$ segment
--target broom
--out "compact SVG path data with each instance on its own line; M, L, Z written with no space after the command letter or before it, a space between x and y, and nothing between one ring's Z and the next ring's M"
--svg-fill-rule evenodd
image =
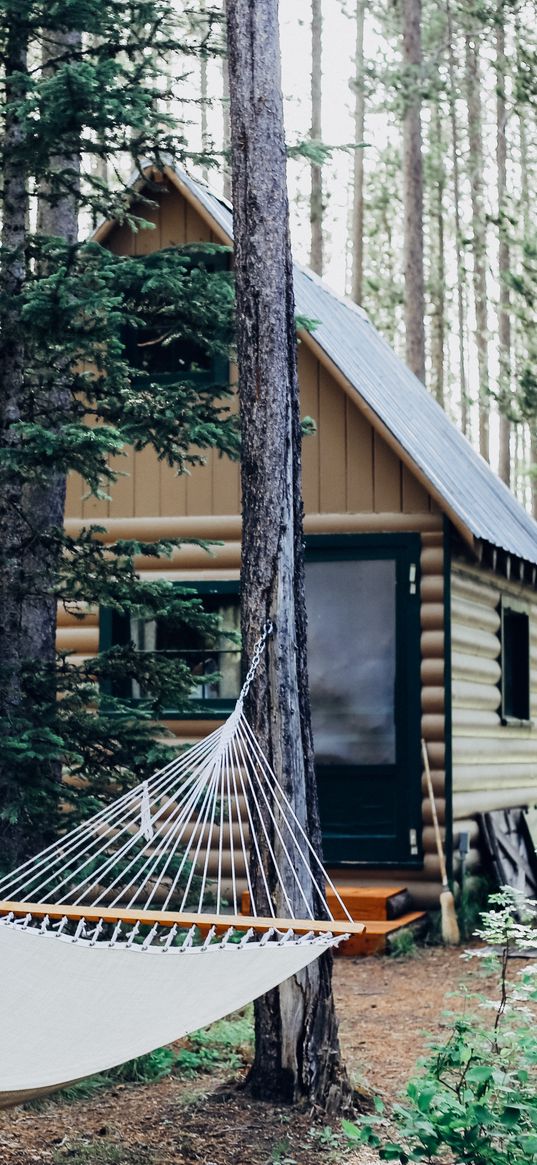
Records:
M460 932L456 916L454 898L449 886L443 846L439 826L428 755L425 740L421 739L422 753L429 799L430 799L434 830L442 880L442 890L440 895L441 927L442 939L445 945L460 945Z

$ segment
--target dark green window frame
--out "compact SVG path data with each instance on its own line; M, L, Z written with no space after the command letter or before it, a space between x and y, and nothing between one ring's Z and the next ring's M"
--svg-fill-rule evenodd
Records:
M196 720L225 719L232 711L236 702L234 698L226 699L209 698L198 700L193 698L189 707L180 711L170 706L159 711L159 720ZM128 629L128 616L121 616L109 609L100 609L100 620L99 650L104 651L121 642L128 642L127 638L121 639L118 635L123 620L123 628ZM194 581L177 582L172 585L194 591L201 595L234 595L240 602L240 581L236 580ZM137 698L132 696L123 698L125 703L135 705L143 702L143 697ZM110 685L107 681L102 687L104 692L110 692Z
M531 725L531 697L530 664L531 634L529 605L503 594L500 601L501 673L500 685L501 697L501 722L506 725Z

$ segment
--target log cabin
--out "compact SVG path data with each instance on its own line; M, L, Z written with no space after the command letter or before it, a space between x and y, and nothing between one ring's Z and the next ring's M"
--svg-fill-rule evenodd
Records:
M478 870L482 861L477 815L485 810L537 803L537 525L376 330L362 309L334 293L313 272L295 267L296 311L316 325L299 333L298 361L302 414L315 420L315 433L304 438L303 461L311 697L326 862L340 885L363 891L363 901L377 889L385 902L397 888L408 887L417 909L438 902L439 866L420 752L421 737L426 740L436 800L451 871L461 831L469 836L468 870ZM158 572L169 580L195 586L226 629L238 628L241 525L238 464L216 455L181 477L147 450L128 453L110 502L88 498L75 475L68 484L67 529L99 520L116 536L150 539L185 536L221 540L212 553L187 545L159 564ZM95 238L118 254L138 254L187 243L213 242L232 246L232 213L228 204L186 173L169 167L161 175L153 209L141 211L154 227L135 233L111 221L100 225ZM239 652L221 645L211 656L207 682L187 716L170 709L165 722L181 741L196 739L212 730L231 708L240 684ZM61 613L58 646L85 657L111 642L119 631L108 612L89 612L83 625ZM136 630L139 643L167 649L158 626ZM139 567L155 578L155 560L145 559ZM221 677L212 682L211 666Z

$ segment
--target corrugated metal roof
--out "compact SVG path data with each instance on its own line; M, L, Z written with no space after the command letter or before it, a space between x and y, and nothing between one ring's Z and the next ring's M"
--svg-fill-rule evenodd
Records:
M295 264L295 292L297 313L318 322L312 336L315 341L378 417L440 495L447 507L475 537L529 562L537 564L537 524L485 461L449 419L444 411L373 326L362 309L332 291L313 273ZM229 205L179 169L177 175L228 237L232 239L232 215Z

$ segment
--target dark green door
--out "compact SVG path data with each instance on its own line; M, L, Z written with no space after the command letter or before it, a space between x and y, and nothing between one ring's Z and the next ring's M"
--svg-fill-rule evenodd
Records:
M365 535L311 538L308 543L306 582L309 630L308 641L313 724L325 858L330 864L419 865L421 793L419 679L419 535Z

